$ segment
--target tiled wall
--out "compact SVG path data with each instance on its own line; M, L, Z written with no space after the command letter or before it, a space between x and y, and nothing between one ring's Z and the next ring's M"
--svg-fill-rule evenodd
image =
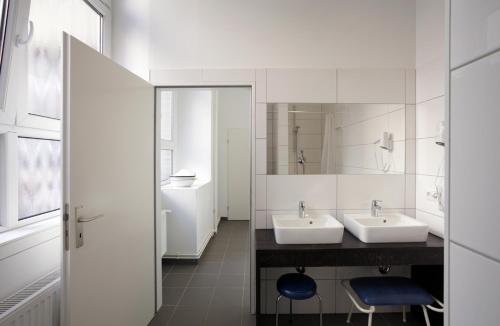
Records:
M342 221L345 212L368 212L372 199L382 200L384 209L389 212L414 212L414 183L408 183L406 174L351 175L269 175L265 171L256 173L255 225L257 229L272 229L272 215L278 213L297 212L298 202L304 200L308 212L330 213ZM331 268L311 268L307 270L318 282L319 290L325 302L325 311L331 313L348 313L349 302L339 282L343 279L367 275L380 275L377 267ZM414 71L402 72L403 78L402 86L398 83L399 90L382 94L373 94L365 99L357 100L362 103L405 103L406 98L414 99ZM289 268L282 269L268 268L262 274L261 291L263 295L261 308L264 313L273 313L276 296L275 284L277 277L286 271L293 270ZM272 122L267 111L268 106L267 102L266 91L259 87L257 82L256 127L256 142L266 142L266 138L274 133L268 129L274 127L266 122ZM317 313L317 306L313 299L296 304L295 312ZM269 163L269 148L262 153L256 152L256 166L262 160ZM388 275L409 275L409 267L396 267ZM257 80L267 80L266 71L257 71ZM414 114L410 114L406 119L406 124L414 127ZM401 71L391 71L389 75L392 81L396 75L401 81ZM356 79L367 77L361 74L351 77L353 84L357 84ZM397 140L406 141L407 135L401 134ZM350 76L350 71L344 69L343 73ZM287 305L283 304L283 312L287 309ZM400 310L399 306L388 310ZM390 110L400 114L404 111ZM369 83L366 89L373 89ZM407 93L405 85L410 89ZM400 123L405 124L405 118ZM415 166L410 161L409 166ZM402 173L407 168L403 166ZM283 98L287 95L279 94ZM336 99L329 99L331 103Z
M336 174L370 174L405 173L405 103L401 104L334 104L335 122L335 129L337 141L336 154ZM390 152L381 148L374 142L382 137L383 131L392 134L393 148Z
M455 326L478 325L498 325L500 318L500 249L498 233L500 229L500 222L498 210L498 200L500 192L500 156L498 152L500 135L500 0L450 0L450 61L449 106L450 142L449 161L450 165L449 182L449 195L450 203L448 219L449 231L449 317L448 324Z
M415 165L409 176L410 182L414 182L416 187L416 218L429 224L432 232L443 237L444 227L444 198L445 148L436 144L440 126L445 121L445 80L444 65L445 57L444 46L445 40L444 17L444 0L417 1L416 35L416 76L415 137L411 148L415 155Z

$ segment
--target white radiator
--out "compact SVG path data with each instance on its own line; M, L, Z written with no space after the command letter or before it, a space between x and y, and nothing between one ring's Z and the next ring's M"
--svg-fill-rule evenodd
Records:
M4 300L0 302L0 326L59 326L59 310L60 296L59 285L60 281L59 272L54 272L33 283Z

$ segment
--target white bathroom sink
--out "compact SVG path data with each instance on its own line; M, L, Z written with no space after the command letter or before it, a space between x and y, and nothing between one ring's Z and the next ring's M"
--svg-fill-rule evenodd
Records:
M408 216L401 214L384 214L378 217L373 217L368 214L344 214L344 224L347 229L361 241L367 243L411 242L425 242L427 239L429 227L424 223Z
M272 218L275 236L277 244L321 244L338 243L342 242L344 226L332 216L327 214L307 215L303 218L301 218L297 215L290 214L288 215L273 215Z

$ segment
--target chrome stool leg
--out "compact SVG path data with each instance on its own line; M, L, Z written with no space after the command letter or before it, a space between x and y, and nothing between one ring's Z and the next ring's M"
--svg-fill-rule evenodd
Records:
M318 298L319 307L319 311L320 325L321 326L323 325L323 321L322 312L323 311L322 304L322 299L320 295L316 293L316 297Z
M292 313L293 315L292 304L293 300L291 299L290 298L289 307L289 323L292 323Z
M278 306L280 299L281 301L282 295L279 295L276 300L275 315L275 325L278 326L279 313Z
M424 317L426 322L426 326L431 326L427 311L426 307L423 305L421 305L422 309L423 309Z
M403 312L403 323L406 323L407 322L406 315L406 306L404 305L402 306Z
M372 321L373 313L371 312L369 313L368 322L368 326L372 326Z
M354 303L351 303L351 305L350 309L347 319L347 321L345 322L350 323L351 323L351 319L354 307Z

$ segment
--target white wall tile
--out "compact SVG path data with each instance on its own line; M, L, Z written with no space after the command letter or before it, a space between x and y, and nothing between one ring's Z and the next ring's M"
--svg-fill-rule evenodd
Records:
M500 263L486 258L453 243L450 243L450 299L449 303L450 315L450 325L457 326L484 325L497 325L500 318L500 309L498 309L500 302Z
M445 118L445 100L444 96L440 96L440 97L427 101L420 103L416 106L416 138L421 138L436 137L438 133L439 129L439 123L444 122Z
M443 191L444 187L444 178L440 177L420 175L416 175L416 208L419 210L430 213L437 216L442 216L445 214L440 209L438 200L434 199L427 193L434 193L436 190L436 186Z
M405 196L404 198L405 179L405 175L338 175L337 204L339 209L369 209L373 199L383 200L382 206L386 208L404 208Z
M256 139L255 143L256 149L255 147L256 163L256 174L267 174L267 143L266 139Z
M267 73L265 69L258 69L255 71L256 93L256 102L259 103L266 103L267 101Z
M500 260L500 248L498 240L498 230L500 230L500 221L498 217L498 194L500 194L500 154L498 141L500 137L499 123L500 119L500 53L496 53L453 72L451 78L451 143L450 156L451 168L450 175L451 185L450 194L451 198L450 217L450 238L457 242L496 258Z
M336 209L336 175L273 175L268 177L267 192L267 205L268 209L276 210L289 209L296 209L299 201L304 200L308 209Z
M267 215L265 210L257 210L255 214L255 219L256 217L255 223L256 229L266 229L267 227Z
M267 102L272 103L335 103L337 99L336 96L336 70L332 69L267 69Z
M265 175L256 175L256 182L255 180L256 185L255 194L256 200L255 204L256 210L266 210L266 202L267 180L267 176Z
M416 165L415 167L416 159L416 151L415 146L416 148L415 140L407 140L405 143L405 169L407 174L414 174L416 170Z
M415 139L416 137L416 106L414 105L406 105L405 116L406 123L405 126L405 131L406 139Z
M416 176L412 174L406 174L405 176L406 180L405 187L405 208L407 209L412 208L416 208Z
M257 103L256 106L256 120L255 118L256 127L255 125L256 131L256 138L266 138L267 136L267 104L263 103ZM273 130L270 127L269 130Z
M203 69L203 81L224 82L250 82L255 81L255 70L251 69Z
M434 138L428 138L424 139L416 139L416 173L426 175L433 175L444 176L444 169L445 147L437 145Z
M338 103L405 103L406 90L405 87L405 71L400 69L338 69Z
M416 210L416 219L421 221L429 225L429 232L442 238L444 238L444 220L443 216L439 216L428 213L424 211L418 210Z
M450 23L450 28L451 66L455 67L489 52L500 47L500 2L497 0L453 0L451 3L451 14L453 18Z
M417 68L416 75L416 100L417 104L427 100L432 99L445 94L445 65L444 58L440 58L433 61L425 64Z
M410 70L406 70L405 92L406 92L405 96L406 104L415 104L416 102L416 71L412 69Z

